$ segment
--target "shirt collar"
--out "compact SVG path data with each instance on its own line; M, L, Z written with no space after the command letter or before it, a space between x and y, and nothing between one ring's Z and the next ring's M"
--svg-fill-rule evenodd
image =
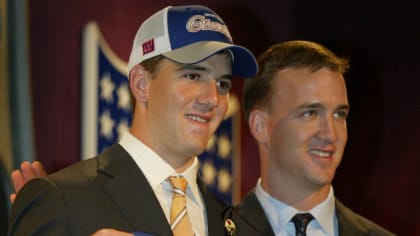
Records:
M286 225L289 221L297 212L297 210L290 206L274 198L262 189L261 184L261 178L258 180L255 192L257 198L261 204L264 210L266 215L269 220L274 232L278 232L286 227Z
M127 132L122 138L119 143L130 155L133 158L137 165L143 173L151 186L154 188L162 184L169 176L174 175L182 175L187 179L188 185L192 192L194 197L198 196L199 192L198 187L196 181L198 170L198 162L197 157L194 157L193 164L189 167L182 173L177 173L173 167L171 166L164 160L155 152L134 136L131 133Z
M267 217L269 220L274 232L278 232L282 229L284 229L292 217L300 211L293 207L286 204L274 198L262 189L261 184L261 179L259 179L256 186L255 191L256 196L259 201L263 207ZM320 227L329 235L334 235L335 205L335 200L333 190L333 188L331 187L327 198L322 202L310 210L308 211L313 215L316 220L316 223L310 222L316 227Z
M314 217L317 221L323 230L327 232L327 235L334 235L334 230L335 208L335 201L334 192L332 187L331 185L330 190L328 196L325 200L310 210L310 212Z

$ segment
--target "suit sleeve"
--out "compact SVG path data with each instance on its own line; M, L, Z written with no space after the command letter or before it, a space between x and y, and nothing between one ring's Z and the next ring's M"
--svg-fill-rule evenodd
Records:
M21 190L12 206L9 216L9 227L8 236L25 236L48 235L70 235L68 226L67 211L65 201L56 187L55 184L48 180L43 178L39 178L29 181Z

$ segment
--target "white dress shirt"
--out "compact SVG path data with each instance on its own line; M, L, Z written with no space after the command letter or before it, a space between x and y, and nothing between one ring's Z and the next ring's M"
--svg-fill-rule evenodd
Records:
M126 133L122 138L119 143L131 156L145 176L153 190L169 223L170 221L170 210L172 198L172 188L168 180L169 176L183 175L188 183L186 192L187 198L187 210L196 236L204 236L208 234L207 225L206 211L201 194L198 187L196 180L199 166L197 157L194 157L194 163L182 173L178 173L156 153L135 137L130 133Z
M256 186L255 191L256 196L262 207L269 221L275 235L278 236L295 236L295 231L294 224L290 221L296 213L305 213L274 198L262 189L261 184L261 179L259 179ZM307 212L311 213L314 218L308 225L306 232L308 236L338 236L338 221L335 212L335 199L332 186L331 188L328 197L322 202Z

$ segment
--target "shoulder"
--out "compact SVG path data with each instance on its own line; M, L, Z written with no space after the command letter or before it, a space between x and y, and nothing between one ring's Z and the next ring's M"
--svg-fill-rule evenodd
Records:
M225 234L224 223L224 214L229 207L228 205L214 194L208 188L200 178L198 175L197 179L197 183L199 187L205 206L207 218L208 235L217 235L217 236Z
M96 157L91 159L85 160L71 165L45 177L35 178L26 183L18 194L14 205L15 209L20 204L34 205L43 204L44 201L49 204L53 202L58 203L64 199L65 193L72 193L81 192L82 189L92 187L88 184L94 179L96 174L97 159Z
M47 179L55 181L61 181L65 179L72 179L72 181L74 181L80 178L84 178L87 176L91 175L96 172L98 161L98 157L93 157L95 158L90 158L73 164L47 176Z
M255 189L253 189L247 193L236 207L239 211L243 212L247 212L250 211L255 212L256 209L254 208L258 208L262 210L262 207L257 198L255 194Z
M382 227L370 220L356 213L341 203L340 201L336 200L336 209L339 226L340 235L353 235L348 232L360 233L364 233L361 235L369 235L388 236L396 235Z
M266 214L255 193L255 189L253 189L245 195L241 201L235 208L239 215L245 219L250 222L259 222L259 224L269 224Z
M36 235L47 234L46 231L52 235L67 235L67 224L51 224L53 218L55 222L65 222L67 218L65 205L63 200L60 196L59 192L54 184L46 178L35 178L28 182L19 192L12 206L9 216L9 235ZM48 229L37 227L42 224L49 224L53 226Z
M230 207L226 212L224 217L225 219L224 221L225 233L227 236L242 235L253 235L257 236L260 235L264 235L256 228L255 228L254 224L248 221L249 220L243 217L243 216L239 214L238 209L234 207Z
M112 176L116 174L117 170L122 171L127 169L123 168L128 165L130 165L126 163L134 164L134 162L120 145L116 144L106 150L102 153L94 157L89 158L73 164L54 173L48 176L47 175L47 179L57 184L64 184L69 183L74 186L75 185L89 183L94 181L92 180L98 177L96 176L105 175ZM127 158L122 158L126 156Z
M85 235L96 227L93 222L102 220L105 214L103 210L106 205L106 211L115 213L120 211L114 206L109 193L110 186L127 186L127 180L132 180L130 177L138 173L138 169L134 162L130 157L119 145L112 147L100 155L74 164L48 176L43 178L35 178L28 182L20 191L12 207L9 218L10 220L10 229L13 235L32 235L32 233L25 233L21 234L17 232L43 232L37 235L68 235L70 231L77 232L76 235ZM75 223L79 227L73 227ZM86 222L90 222L90 224L83 224ZM40 219L35 222L34 219ZM118 218L116 215L113 219Z
M237 229L237 235L262 235L269 236L274 235L269 222L266 216L262 207L257 198L253 189L245 195L241 202L230 210L228 215Z
M37 178L30 181L24 186L27 190L22 192L28 192L33 195L44 192L58 192L70 194L78 194L82 191L91 192L93 193L98 190L94 186L100 186L108 180L120 172L127 172L127 166L136 167L133 160L129 156L119 144L113 146L97 156L75 163L54 173L42 178ZM126 156L129 158L124 158Z

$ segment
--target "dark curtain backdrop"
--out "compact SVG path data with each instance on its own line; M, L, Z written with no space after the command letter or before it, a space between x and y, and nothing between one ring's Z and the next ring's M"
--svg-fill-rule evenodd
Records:
M420 235L418 215L419 183L416 173L420 129L418 123L420 115L419 92L419 38L415 38L418 34L419 20L414 4L402 1L387 4L382 1L348 1L340 3L332 0L319 1L303 0L294 1L290 0L268 1L240 0L225 1L208 0L193 2L206 5L218 12L227 23L236 43L246 46L257 55L270 45L282 41L296 39L312 40L325 45L340 55L350 58L351 69L347 76L351 110L348 123L349 139L345 155L334 182L335 194L349 207L400 235ZM191 1L117 0L78 0L66 1L44 0L29 0L30 63L35 133L36 155L46 166L49 172L65 167L80 159L80 118L81 30L88 21L95 20L113 51L126 62L131 48L132 40L140 23L153 12L167 5L191 4ZM259 175L258 154L246 124L242 121L242 168L248 171L242 173L242 194L254 186ZM241 97L242 81L235 81L233 92Z

